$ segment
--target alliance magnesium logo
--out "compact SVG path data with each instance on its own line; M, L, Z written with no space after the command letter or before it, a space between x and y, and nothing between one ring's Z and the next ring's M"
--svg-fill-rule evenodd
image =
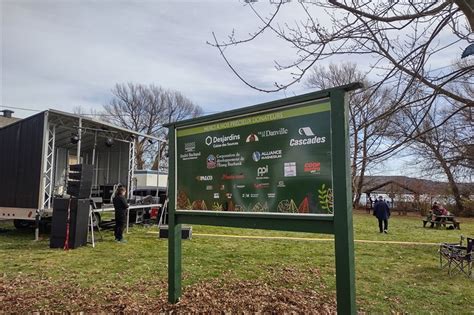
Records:
M322 144L326 142L326 137L322 137L315 135L311 128L309 127L303 127L298 129L298 134L307 138L302 139L293 139L295 138L290 139L289 145L292 146L301 146L317 144Z
M258 151L256 151L252 153L252 159L256 162L260 161L261 157L261 153Z
M274 150L270 151L266 151L262 152L258 151L254 151L252 154L252 159L256 162L263 160L278 159L282 157L282 150Z

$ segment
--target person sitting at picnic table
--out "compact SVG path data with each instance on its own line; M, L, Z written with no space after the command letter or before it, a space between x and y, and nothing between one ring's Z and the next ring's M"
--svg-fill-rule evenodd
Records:
M449 213L445 208L441 206L436 202L435 202L432 207L432 211L431 209L432 215L430 228L433 228L434 226L435 221L437 222L441 222L445 221L445 218L440 217L443 216L450 214Z

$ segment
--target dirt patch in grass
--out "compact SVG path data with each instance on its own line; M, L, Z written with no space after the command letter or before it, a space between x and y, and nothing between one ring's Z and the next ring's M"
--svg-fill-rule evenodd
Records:
M66 312L149 312L153 313L162 312L166 313L179 312L240 312L325 314L330 313L335 313L336 309L335 297L322 293L325 286L321 281L319 271L315 269L301 270L286 268L282 270L271 269L263 276L264 280L239 280L230 272L224 274L218 278L200 282L184 288L182 298L176 305L167 304L167 281L151 279L130 285L111 283L103 283L99 288L81 287L69 280L58 282L46 279L32 281L28 276L19 275L12 279L0 278L0 312L9 312L19 313L41 311Z

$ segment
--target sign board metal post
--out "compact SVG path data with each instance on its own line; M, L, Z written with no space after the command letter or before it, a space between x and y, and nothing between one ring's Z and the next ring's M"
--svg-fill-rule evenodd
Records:
M168 299L170 303L176 303L179 299L181 295L181 272L182 268L181 259L181 224L176 223L176 216L175 212L176 206L176 192L174 188L176 184L175 179L176 170L174 157L176 153L175 150L176 144L174 128L170 128L169 133L170 144L169 147L169 157L170 155L169 164L169 185L168 189L169 193L168 213L169 211L168 224L169 231L168 234Z
M169 182L168 299L170 303L176 303L181 295L181 224L191 224L335 234L337 309L340 314L356 314L355 291L355 273L348 129L348 106L345 96L347 92L362 87L359 82L348 85L204 117L169 124ZM268 135L276 140L264 139Z
M336 264L336 286L337 308L339 314L356 314L355 293L355 276L354 247L352 213L352 197L350 171L348 131L348 106L345 96L345 92L340 89L331 93L331 103L343 107L343 110L334 110L331 115L332 125L332 136L334 143L339 145L333 145L332 150L333 156L338 156L344 158L333 158L334 198L334 224Z

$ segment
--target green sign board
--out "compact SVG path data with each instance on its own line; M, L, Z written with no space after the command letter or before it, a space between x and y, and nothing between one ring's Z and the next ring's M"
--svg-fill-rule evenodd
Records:
M348 85L204 117L169 124L169 201L168 290L170 303L176 303L181 295L181 224L193 224L334 234L335 244L337 307L340 314L356 314L355 295L354 247L353 234L348 131L348 108L345 98L346 92L362 87L358 82Z
M271 111L259 112L233 119L223 120L201 125L178 129L176 143L177 196L176 205L178 210L209 210L218 211L332 214L332 182L330 108L329 99L296 105L291 105Z

